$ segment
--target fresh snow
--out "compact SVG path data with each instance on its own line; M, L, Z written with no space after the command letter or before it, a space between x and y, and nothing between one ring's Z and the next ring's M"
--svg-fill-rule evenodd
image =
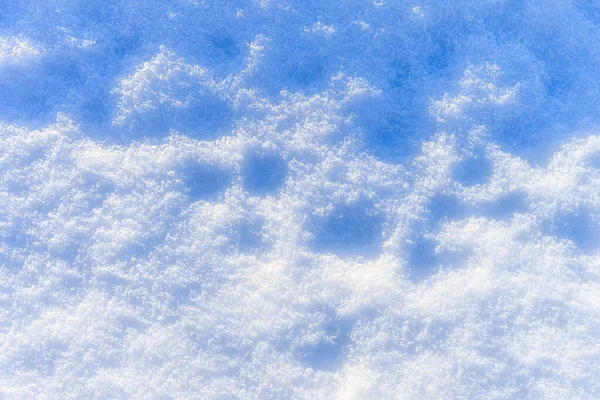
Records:
M356 0L334 1L288 0L0 0L0 399L600 399L600 10L599 0Z

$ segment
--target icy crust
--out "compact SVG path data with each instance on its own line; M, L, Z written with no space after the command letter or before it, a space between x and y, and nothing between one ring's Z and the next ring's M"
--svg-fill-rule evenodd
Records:
M600 54L600 14L585 2L438 1L434 2L211 2L189 1L142 2L107 1L18 1L0 5L0 309L0 398L167 398L262 399L469 398L594 399L600 397L600 138L597 134Z

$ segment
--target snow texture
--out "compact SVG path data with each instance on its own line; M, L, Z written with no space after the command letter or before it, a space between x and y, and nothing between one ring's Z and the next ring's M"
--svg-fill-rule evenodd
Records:
M599 399L600 395L600 6L599 0L330 0L0 0L0 398L16 399Z

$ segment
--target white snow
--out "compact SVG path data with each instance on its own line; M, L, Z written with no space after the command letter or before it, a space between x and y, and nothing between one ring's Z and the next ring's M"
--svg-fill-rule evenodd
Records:
M243 1L31 0L0 3L0 397L26 399L168 399L449 399L597 399L600 395L600 78L600 4L596 1L377 1Z

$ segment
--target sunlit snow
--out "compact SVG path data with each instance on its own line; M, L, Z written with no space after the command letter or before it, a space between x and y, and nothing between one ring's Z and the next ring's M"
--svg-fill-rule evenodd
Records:
M0 399L599 399L600 391L600 6L599 0L409 0L405 1L217 0L0 0Z

